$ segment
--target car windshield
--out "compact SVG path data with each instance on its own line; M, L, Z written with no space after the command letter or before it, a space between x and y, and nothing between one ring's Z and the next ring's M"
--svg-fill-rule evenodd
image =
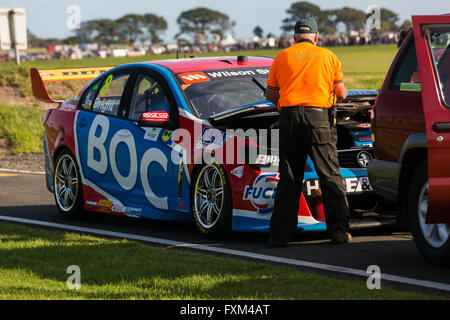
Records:
M221 112L242 106L256 104L266 101L263 92L252 80L254 76L265 88L269 72L269 67L260 67L258 68L249 68L229 69L201 71L178 74L182 89L193 107L201 118L208 118Z
M438 78L442 95L443 101L445 105L450 106L450 39L450 27L441 28L431 29L430 38L430 43L434 58L434 61L438 75Z

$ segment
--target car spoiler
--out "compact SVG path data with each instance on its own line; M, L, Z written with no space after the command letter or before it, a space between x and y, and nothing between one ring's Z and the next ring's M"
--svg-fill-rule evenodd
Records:
M51 103L62 103L63 101L59 100L55 100L51 98L45 85L45 82L65 81L80 80L88 80L93 79L105 72L113 68L114 67L94 67L90 68L81 68L59 69L51 69L39 70L35 68L30 68L30 76L33 96L39 100L44 102Z

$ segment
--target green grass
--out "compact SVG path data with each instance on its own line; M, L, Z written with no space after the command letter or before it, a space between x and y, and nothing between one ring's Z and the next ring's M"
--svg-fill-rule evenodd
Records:
M157 248L126 240L113 240L75 234L47 231L0 222L0 300L7 299L219 299L235 299L239 300L262 299L302 300L309 299L327 300L334 299L431 299L436 297L422 294L393 290L382 285L382 290L368 290L364 278L360 281L340 280L299 271L292 268L276 266L230 258L217 257L175 249ZM66 271L70 265L78 265L81 270L81 290L68 290L66 283L69 276Z
M8 105L0 103L0 136L7 139L13 154L17 154L35 152L43 152L43 126L42 122L44 113L42 109Z

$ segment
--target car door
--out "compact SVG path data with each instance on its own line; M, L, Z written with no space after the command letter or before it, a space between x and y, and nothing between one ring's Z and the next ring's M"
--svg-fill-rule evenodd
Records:
M450 202L449 198L450 192L450 81L450 14L440 16L413 16L413 24L421 86L422 100L425 117L428 147L428 175L429 183L428 204L427 223L450 223Z
M80 101L79 109L75 121L74 133L77 157L83 181L85 201L89 208L95 205L95 209L109 213L113 211L113 202L123 203L125 192L134 188L137 171L137 159L133 145L132 137L122 130L124 124L121 118L126 105L129 104L129 96L135 73L134 69L120 69L111 72L96 80L87 88ZM120 168L125 162L128 166L127 171ZM121 140L120 147L114 144L116 140ZM116 159L116 154L120 154L120 159ZM105 197L108 201L99 201ZM123 149L128 148L128 153Z
M180 204L181 197L178 193L179 175L179 163L174 161L174 153L179 154L174 149L174 144L172 138L173 131L178 128L178 109L170 91L164 79L155 71L143 69L138 72L127 112L127 128L132 134L136 142L136 153L139 160L139 177L138 186L133 194L135 204L165 211L179 211L180 207L185 207ZM144 113L147 120L153 116L164 114L169 116L167 121L152 121L150 127L140 122ZM149 218L159 218L150 213ZM164 218L170 218L166 212Z

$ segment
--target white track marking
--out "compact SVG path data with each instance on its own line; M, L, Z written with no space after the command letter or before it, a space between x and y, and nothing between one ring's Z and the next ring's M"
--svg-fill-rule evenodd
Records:
M38 172L22 170L16 170L10 169L0 168L0 172L6 172L17 173L30 174L45 175L45 172Z
M311 262L300 260L272 256L244 251L216 247L209 245L194 244L164 239L111 231L56 223L36 220L18 218L6 216L0 216L0 220L42 226L98 235L117 238L121 238L175 247L186 247L203 251L218 253L263 261L300 267L304 267L332 272L348 274L359 276L366 278L370 275L366 271L357 269ZM383 280L410 285L446 291L450 291L450 285L448 284L410 278L382 273L380 278Z

